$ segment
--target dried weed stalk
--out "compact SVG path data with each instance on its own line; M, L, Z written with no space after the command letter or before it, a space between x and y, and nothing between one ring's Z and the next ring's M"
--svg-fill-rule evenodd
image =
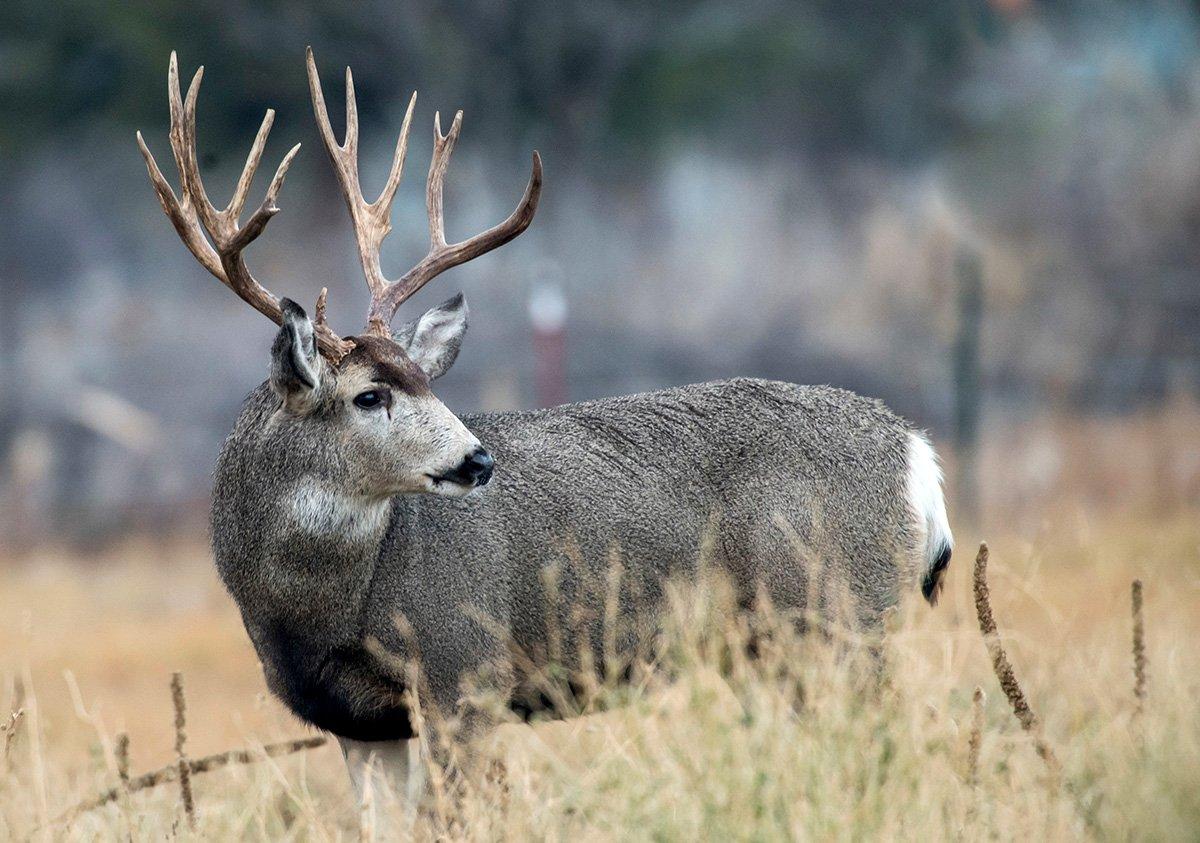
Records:
M1022 728L1033 737L1035 749L1047 765L1054 781L1057 782L1061 767L1057 757L1042 735L1039 721L1029 705L1026 697L1016 677L998 634L990 600L990 593L987 581L988 548L986 543L981 543L975 562L974 575L974 598L981 631L990 656L995 674Z
M983 728L985 720L985 706L986 696L982 688L977 685L973 694L972 717L972 724L968 742L968 763L967 780L970 787L974 789L978 787L979 779L979 764L982 741Z
M7 722L0 725L0 731L4 736L4 753L3 755L6 768L11 764L11 750L17 734L18 726L22 719L25 713L23 708L18 708L10 714Z
M1143 711L1147 692L1147 674L1148 660L1145 649L1145 635L1143 605L1143 588L1140 578L1132 581L1131 592L1132 616L1133 623L1132 642L1134 681L1134 695L1136 699L1136 715L1140 717Z
M123 785L128 786L129 782L129 735L123 732L118 734L115 746L114 753L117 765L118 776Z
M175 715L174 719L175 735L175 750L178 760L178 776L181 800L189 827L194 829L196 823L194 798L191 786L191 773L185 749L186 735L186 702L184 696L182 674L174 671L171 681L171 689Z
M264 746L260 749L231 750L197 759L188 759L186 763L190 776L210 772L229 766L252 764L265 759L284 756L321 747L327 743L327 739L321 735L307 738L282 742ZM130 793L177 781L179 777L180 766L177 762L130 779L127 786L115 787L101 793L93 799L81 803L59 817L58 821L62 822L115 801L125 789Z

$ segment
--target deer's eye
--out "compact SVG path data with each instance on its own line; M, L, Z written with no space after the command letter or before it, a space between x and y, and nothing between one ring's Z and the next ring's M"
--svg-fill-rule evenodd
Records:
M385 396L383 390L369 390L358 394L353 400L354 404L358 407L364 409L373 409L382 406L385 402Z

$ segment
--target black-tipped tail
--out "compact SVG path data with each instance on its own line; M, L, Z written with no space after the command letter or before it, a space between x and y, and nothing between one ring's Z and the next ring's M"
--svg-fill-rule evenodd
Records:
M942 590L944 578L952 556L952 548L947 544L943 544L934 562L927 572L922 582L922 593L931 606L935 606Z

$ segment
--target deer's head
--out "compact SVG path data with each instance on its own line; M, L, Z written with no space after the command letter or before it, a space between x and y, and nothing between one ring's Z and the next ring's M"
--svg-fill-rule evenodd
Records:
M280 326L272 351L270 383L280 403L272 423L297 448L311 447L315 453L297 459L348 493L380 497L407 491L460 496L489 481L493 460L460 420L433 395L430 384L454 363L467 323L467 308L461 293L393 332L390 326L398 307L437 275L508 242L530 226L542 187L540 157L534 151L532 173L522 200L507 220L467 240L448 245L444 234L443 185L446 169L461 128L462 112L458 112L446 136L435 114L434 148L426 191L431 246L425 258L398 279L389 282L380 266L380 246L391 228L391 208L401 177L416 96L410 99L386 184L375 202L366 202L358 180L358 119L351 73L346 71L346 136L339 146L333 134L311 48L307 55L308 80L318 126L348 206L371 299L366 325L361 335L342 338L332 331L325 320L326 289L320 293L312 319L295 301L278 299L252 276L241 254L280 209L274 203L299 144L285 156L267 190L265 199L243 224L239 220L275 114L267 111L229 205L219 211L209 200L200 177L196 149L195 109L203 68L196 72L185 99L181 97L176 56L171 54L168 76L172 149L180 173L181 197L175 195L138 132L138 142L159 201L186 246L206 269L250 305Z

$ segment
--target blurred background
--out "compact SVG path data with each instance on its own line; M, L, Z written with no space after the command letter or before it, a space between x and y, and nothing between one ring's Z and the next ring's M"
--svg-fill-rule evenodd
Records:
M466 112L446 191L448 237L460 240L504 218L521 194L535 147L545 160L545 187L535 223L519 240L442 277L402 309L402 321L462 289L472 308L472 325L456 368L439 383L439 394L456 412L521 408L742 374L847 387L876 396L930 432L946 459L956 520L1036 528L1051 512L1171 514L1200 502L1200 2L1117 0L865 3L777 0L738 2L381 2L9 2L0 9L0 534L8 558L53 545L95 552L125 539L204 539L211 467L243 397L266 376L273 326L210 277L183 247L157 204L133 137L139 127L173 183L165 83L169 51L178 50L183 80L207 66L199 104L199 150L207 187L219 205L227 200L266 107L279 112L251 203L291 144L303 143L278 202L283 210L247 254L253 271L274 292L309 304L328 285L331 326L348 335L363 325L367 298L346 210L315 128L304 75L304 46L313 44L335 128L341 134L342 67L353 65L362 127L361 163L366 194L381 188L409 94L419 90L412 144L382 263L394 278L425 254L424 184L434 110Z

